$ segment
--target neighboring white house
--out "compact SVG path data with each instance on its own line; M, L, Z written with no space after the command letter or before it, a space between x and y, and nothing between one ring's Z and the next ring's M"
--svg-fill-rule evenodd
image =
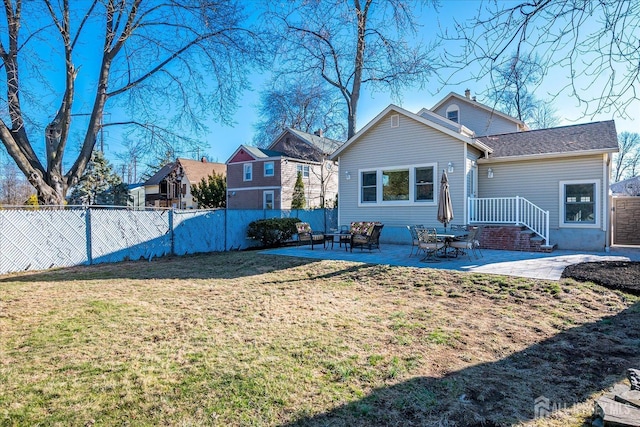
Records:
M443 171L447 171L454 214L453 224L484 224L483 245L496 248L534 250L533 243L520 243L520 232L540 235L537 249L557 247L567 249L602 250L609 246L609 223L610 201L608 195L611 156L619 150L614 122L610 121L530 131L525 124L479 103L468 96L449 94L431 110L424 109L415 114L391 104L334 153L331 158L340 162L339 195L339 224L347 224L352 221L379 221L385 224L381 239L388 242L404 242L410 239L405 225L422 224L428 227L443 227L436 219L440 181ZM505 242L505 235L512 236L513 241Z
M163 166L160 170L145 182L145 205L151 207L172 207L182 209L197 209L199 204L192 198L191 186L200 183L202 179L206 179L214 173L221 175L226 176L226 165L222 163L208 162L206 158L202 156L201 160L196 160L181 158L176 159L176 161Z
M636 176L616 183L611 184L610 188L613 196L640 196L640 176Z

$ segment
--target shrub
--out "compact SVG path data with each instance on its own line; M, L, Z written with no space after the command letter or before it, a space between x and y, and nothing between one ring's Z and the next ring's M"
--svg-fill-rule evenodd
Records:
M296 223L301 221L297 218L273 218L269 219L264 219L251 222L248 227L247 234L248 237L259 241L266 247L280 246L284 242L291 239L293 235L297 232Z

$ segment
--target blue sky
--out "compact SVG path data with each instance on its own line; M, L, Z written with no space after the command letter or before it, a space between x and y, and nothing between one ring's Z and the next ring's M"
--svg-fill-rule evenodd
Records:
M401 102L394 101L390 96L383 93L370 93L365 87L360 100L358 122L358 129L362 128L381 111L391 103L398 104L409 111L416 112L424 107L431 107L451 91L461 94L468 88L475 94L487 90L488 81L470 81L454 85L442 86L435 77L421 90L411 87L405 89ZM234 117L235 125L231 127L212 123L209 136L210 147L205 154L211 161L225 162L240 144L251 144L254 132L253 126L257 119L258 93L266 79L265 75L254 75L251 80L255 91L245 93L240 100L238 109ZM452 25L452 17L456 16L458 20L474 16L478 8L479 2L474 0L449 0L442 3L436 16L431 8L422 10L419 18L422 25L420 37L426 42L436 38L438 25L444 27ZM640 101L636 100L631 107L632 115L637 116L636 120L623 120L607 113L582 118L582 112L576 100L564 94L552 102L557 111L557 115L561 117L560 126L615 118L618 132L626 131L640 133ZM546 93L555 91L568 82L567 72L563 70L552 70L536 93L542 98L547 98ZM449 44L446 49L456 49L456 46ZM482 102L483 98L479 94L478 101Z

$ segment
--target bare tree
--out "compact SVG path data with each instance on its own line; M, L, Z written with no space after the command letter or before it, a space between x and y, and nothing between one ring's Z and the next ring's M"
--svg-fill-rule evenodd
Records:
M613 182L618 182L625 179L635 177L639 172L638 168L640 165L640 134L627 132L623 132L618 135L619 152L614 155L613 160L614 164L612 172L613 174Z
M219 119L227 120L240 90L246 86L245 71L253 56L252 34L241 27L242 11L233 0L175 0L163 2L144 2L140 0L41 1L3 0L0 53L3 76L0 83L6 91L0 116L0 139L17 165L36 189L41 204L62 204L68 188L76 183L90 159L98 133L104 125L130 125L157 137L179 134L185 126L196 132L204 129L203 121L212 110ZM112 123L102 123L105 108L119 112ZM78 147L69 146L69 138L75 131L83 135ZM74 151L75 158L67 169L62 157ZM37 141L45 142L44 150L39 149Z
M34 189L28 182L17 167L13 163L3 162L0 171L0 204L13 205L24 205L31 194L34 194Z
M260 147L267 147L284 131L288 128L293 128L310 134L322 129L326 137L339 140L344 140L346 135L345 111L339 97L327 87L327 83L322 80L316 83L307 79L274 79L269 88L261 92L259 110L260 121L255 124L254 144Z
M398 99L402 88L418 83L422 85L435 69L436 57L432 48L423 46L416 42L417 24L412 13L417 2L402 0L311 0L272 4L266 16L272 32L276 37L274 45L278 47L277 57L281 66L280 72L307 77L320 76L340 93L347 106L347 138L352 137L356 131L356 121L362 86L367 85L373 90L385 89Z
M537 129L554 126L560 120L554 116L553 109L550 105L552 101L540 99L535 96L531 88L539 84L543 75L543 68L537 55L520 54L513 54L510 61L504 65L493 70L491 74L492 85L488 90L488 97L499 110L528 124L532 128Z
M494 69L508 64L514 51L519 55L524 52L534 52L540 55L540 63L545 65L545 75L550 69L566 71L567 84L553 94L567 93L577 99L585 116L613 110L622 118L634 115L626 110L637 98L637 89L640 82L640 31L640 3L636 0L555 0L525 1L515 4L494 0L483 3L475 19L465 22L457 22L454 34L444 33L443 38L450 41L464 42L466 48L458 54L446 55L447 62L456 68L455 77L461 72L468 76L470 66L477 62L481 67L475 78L486 76Z

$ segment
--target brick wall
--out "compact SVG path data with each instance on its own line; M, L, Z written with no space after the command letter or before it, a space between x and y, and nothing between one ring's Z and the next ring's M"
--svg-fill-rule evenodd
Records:
M535 235L524 227L512 225L484 225L479 238L481 248L506 250L540 252L544 251L541 247L542 241L538 239L534 239Z

